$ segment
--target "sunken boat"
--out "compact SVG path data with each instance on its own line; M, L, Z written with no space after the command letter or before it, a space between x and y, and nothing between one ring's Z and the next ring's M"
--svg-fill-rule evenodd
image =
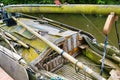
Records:
M107 46L101 43L97 42L94 36L87 32L59 22L43 17L40 18L20 13L16 13L10 12L8 13L3 9L1 8L0 32L0 63L0 67L1 67L15 80L119 80L120 78L120 68L119 64L120 60L120 54L119 49L115 48L114 46L108 45ZM105 25L104 34L108 34L110 29L111 23L115 21L117 16L113 14L115 13L111 13L108 17L108 18ZM103 58L104 50L104 45L106 49L106 58L102 59ZM101 67L102 69L102 73L100 68ZM104 65L100 66L102 65L104 61Z

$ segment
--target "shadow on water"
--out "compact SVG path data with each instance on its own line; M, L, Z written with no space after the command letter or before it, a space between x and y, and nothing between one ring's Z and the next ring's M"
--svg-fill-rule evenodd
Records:
M82 30L86 30L85 31L89 32L95 36L98 42L100 42L104 43L104 36L102 32L103 30L104 24L107 18L107 16L103 16L99 15L95 16L97 15L91 15L77 14L42 14L44 16L51 19L56 20L69 25L73 26ZM118 47L117 39L115 30L115 26L113 25L110 32L108 36L109 40L109 44L113 45L114 46ZM119 29L119 33L120 35L120 31ZM40 16L41 14L37 15ZM117 22L120 23L120 21ZM120 24L117 25L119 25L118 28L120 25Z

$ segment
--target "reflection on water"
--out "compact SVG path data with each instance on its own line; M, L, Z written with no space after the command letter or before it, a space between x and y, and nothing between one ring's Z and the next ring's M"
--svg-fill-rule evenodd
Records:
M87 31L94 35L98 41L99 42L105 43L104 42L104 36L102 32L104 24L106 20L107 16L106 17L104 16L87 15L79 14L44 14L44 16L52 19L55 20L59 21L72 26L79 28L79 29ZM117 47L118 47L117 39L116 37L115 26L113 25L110 33L108 37L109 39L109 44L111 44ZM120 23L120 21L118 22ZM120 26L120 24L118 25ZM120 35L120 32L119 33Z

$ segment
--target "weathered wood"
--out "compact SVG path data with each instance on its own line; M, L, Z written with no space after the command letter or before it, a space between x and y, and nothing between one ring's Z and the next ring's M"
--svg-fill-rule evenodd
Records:
M0 66L0 80L15 80L11 77L10 77Z
M119 15L120 15L120 5L102 5L86 4L66 4L68 5L64 4L60 5L48 4L50 5L46 4L48 5L42 4L22 4L18 5L9 5L4 7L7 12L14 12L29 13L78 13L93 14L104 14L108 15L110 12L114 12Z
M55 78L59 77L63 79L64 80L69 80L65 78L66 77L56 75L56 74L48 72L49 71L41 70L40 73L48 77L49 78L53 78L57 77Z
M111 12L109 16L108 14L108 17L106 21L103 29L103 33L106 35L109 34L110 30L112 26L115 21L115 13L113 12Z
M110 73L112 76L107 80L120 80L120 71L116 70L112 70Z
M5 32L6 35L12 39L17 42L21 45L26 48L29 48L29 46L23 42L18 39L14 36L7 32Z
M28 77L28 75L26 69L16 61L20 60L20 62L26 62L22 59L20 59L22 58L13 52L1 46L0 47L0 65L13 79L18 80L24 79L25 80L29 80Z
M12 17L16 22L17 20L17 24L18 23L29 31L37 37L43 41L47 44L54 50L57 52L59 53L57 54L62 54L62 56L70 61L72 63L77 65L75 66L77 66L87 73L94 77L95 79L100 80L107 80L101 76L97 73L95 72L91 69L85 65L81 62L80 62L73 57L69 55L69 54L65 52L54 44L49 41L40 35L31 28L28 26L24 24L18 20L14 17Z
M6 55L15 60L16 61L18 61L19 59L20 63L24 64L28 64L22 59L22 57L15 53L2 46L0 46L0 51L3 51L5 55Z
M10 47L16 54L17 52L13 46L14 45L10 44L10 42L7 38L3 33L0 33L0 35L4 40Z
M104 62L105 66L104 69L108 71L110 71L110 79L108 80L118 80L113 78L116 78L119 76L116 77L117 74L115 72L120 70L120 67L117 65L119 64L117 64L112 61L108 59L105 59L105 64ZM87 57L93 61L98 64L101 64L102 60L102 56L98 54L92 50L88 48L85 49L87 50L83 50L83 54L87 56ZM116 71L113 73L111 73L111 71ZM114 73L115 73L115 74L114 75Z

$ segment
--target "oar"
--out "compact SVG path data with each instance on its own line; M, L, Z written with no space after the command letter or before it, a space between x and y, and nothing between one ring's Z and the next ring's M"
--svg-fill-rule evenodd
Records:
M13 46L14 45L11 45L9 41L4 34L5 33L0 33L0 37L1 35L2 37L5 41L16 54L17 52Z
M95 72L91 69L85 65L81 62L80 62L73 57L68 54L69 53L63 52L65 51L61 49L57 46L46 39L36 32L31 28L20 21L15 18L16 17L12 17L15 21L25 28L37 37L43 41L47 44L54 50L64 57L65 58L69 60L69 61L77 66L87 73L94 77L95 79L100 80L107 80L101 76L97 73Z
M21 63L25 65L27 64L25 60L19 55L12 51L0 45L0 52L1 52L15 60L20 62Z
M2 28L1 27L4 26L6 25L1 25L3 26L0 26L0 29L3 33L4 32L5 35L9 37L23 46L23 47L28 48L29 48L29 46L23 42L18 39L14 36L6 31Z
M18 39L14 36L7 32L5 32L6 35L15 41L23 46L23 47L28 48L29 48L29 46Z
M14 49L13 45L11 45L9 41L10 40L7 40L5 36L4 37L3 34L0 33L0 35L3 36L3 37L4 39L7 43L8 45L9 43L9 46L15 51L13 52L11 51L6 48L5 48L2 46L0 46L0 51L3 51L3 53L16 60L23 64L27 64L25 60L23 60L23 58L17 54L16 55L17 51ZM7 25L5 24L1 25L0 26L1 27ZM5 49L5 53L4 51Z
M0 35L11 48L11 50L12 48L14 52L17 53L17 52L13 46L14 45L11 45L9 41L4 34L6 33L2 30L1 29L1 28L0 29L2 31L0 34ZM2 25L0 25L0 28L1 27L4 26L6 25L4 24Z

